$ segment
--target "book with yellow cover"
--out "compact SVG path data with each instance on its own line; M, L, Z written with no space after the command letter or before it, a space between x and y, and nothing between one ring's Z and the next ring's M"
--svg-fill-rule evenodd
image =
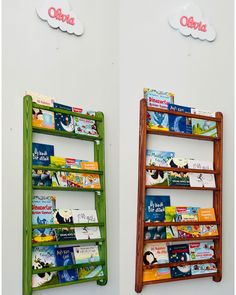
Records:
M148 281L157 280L167 279L171 278L170 272L170 268L154 268L152 269L145 269L143 273L143 280L144 282Z
M100 183L100 179L99 175L95 174L83 174L83 187L86 188L93 188L100 189L101 187Z
M53 156L51 156L50 159L50 165L54 167L61 168L66 168L66 159L61 157Z
M166 206L165 209L165 222L171 222L175 221L176 217L176 207L174 206Z
M200 235L200 226L198 225L188 225L186 226L180 226L176 227L178 228L178 234L180 238L186 238L199 237Z
M201 221L216 221L215 213L214 208L199 208L198 211L198 220Z
M81 162L81 169L88 170L98 170L98 162Z
M51 129L55 129L54 118L54 113L50 111L34 108L32 110L32 125L33 127L37 127Z

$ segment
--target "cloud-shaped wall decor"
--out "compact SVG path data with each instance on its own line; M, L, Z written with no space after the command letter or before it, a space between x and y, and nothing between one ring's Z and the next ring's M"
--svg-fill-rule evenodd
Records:
M194 38L198 38L201 40L214 41L216 37L216 33L214 29L209 23L206 18L204 18L201 11L199 7L198 7L193 3L189 3L184 6L174 13L169 17L169 22L170 26L177 30L182 34L185 36L190 36L190 35Z
M75 12L71 9L69 4L67 0L37 0L36 5L36 11L38 15L42 20L47 21L49 25L53 28L59 28L61 31L71 33L69 34L74 34L78 36L83 34L84 30L82 23L79 20L76 16Z

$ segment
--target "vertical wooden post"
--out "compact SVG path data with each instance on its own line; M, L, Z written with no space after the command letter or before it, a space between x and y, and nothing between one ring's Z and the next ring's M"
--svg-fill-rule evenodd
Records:
M140 115L139 138L139 152L138 189L137 215L137 223L136 246L136 271L135 286L135 290L138 294L142 291L143 285L143 258L144 236L144 204L146 192L146 187L145 189L146 181L146 139L147 133L146 129L147 107L146 100L142 99L140 102Z
M216 187L220 188L219 189L219 190L213 192L213 205L215 210L216 218L219 223L218 228L219 236L219 240L215 240L215 249L216 257L219 261L217 267L218 271L217 273L213 278L214 281L217 282L221 281L222 277L222 169L223 147L223 115L221 112L217 112L216 115L217 118L220 118L220 122L217 122L217 134L220 138L220 140L218 140L214 141L214 169L221 171L220 172L220 173L215 175L216 183Z
M23 186L24 190L23 197L23 295L32 295L32 100L31 96L24 96L24 107L23 112L24 112L23 135L23 145L24 143L23 152Z

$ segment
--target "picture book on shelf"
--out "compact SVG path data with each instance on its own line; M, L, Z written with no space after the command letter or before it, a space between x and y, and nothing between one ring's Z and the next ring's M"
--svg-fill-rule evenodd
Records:
M189 173L190 186L193 187L202 187L215 188L216 186L215 182L215 178L214 174L198 173Z
M143 282L151 281L156 280L168 279L171 278L170 272L170 268L155 268L151 269L144 269L143 272Z
M145 227L144 230L144 239L146 240L150 240L165 239L166 237L166 230L165 226L158 226L154 227Z
M214 208L199 208L198 211L198 220L201 221L216 221L215 213Z
M166 239L178 238L179 237L178 232L177 226L166 226Z
M169 262L167 246L166 243L149 243L144 246L143 262L145 266L146 265L161 264L167 263Z
M61 168L66 168L66 159L61 157L53 156L51 156L50 159L50 163L52 167Z
M54 224L73 224L72 210L68 209L54 209L53 212ZM76 240L75 233L75 231L73 227L65 227L67 228L61 227L63 228L55 228L55 230L57 241L63 241L72 240Z
M149 111L147 113L147 126L152 129L156 130L169 131L169 123L168 114L164 113Z
M32 101L35 103L42 105L49 106L49 107L53 107L53 104L55 100L55 98L53 98L40 94L30 91L26 91L25 95L30 95L32 97Z
M182 172L171 171L169 172L168 173L168 185L171 186L190 186L188 173ZM187 169L188 167L188 159L174 157L169 163L170 167L177 168L182 168Z
M218 232L217 225L200 225L200 232L201 236L218 236Z
M75 129L75 133L78 134L83 135L87 135L97 137L99 136L97 129L96 122L93 120L76 117L74 117Z
M35 186L50 186L48 187L52 186L52 176L50 171L46 170L33 169L32 172L32 185Z
M95 116L96 114L96 112L95 111L87 110L83 109L79 107L72 107L72 111L76 113L78 113L91 116Z
M86 227L76 227L75 230L75 235L77 240L94 239L100 239L101 237L100 229L99 226L88 227L84 226Z
M200 115L204 116L215 117L215 112L206 111L204 110L200 110L195 108L191 108L191 113L194 114Z
M83 175L83 187L86 188L90 188L99 189L101 188L100 179L99 175L97 174L85 174L87 173L81 175Z
M74 247L74 255L76 264L80 264L94 262L100 261L99 250L97 245L87 245L83 246L80 246Z
M98 170L98 162L92 162L86 161L82 161L81 164L81 169L88 170Z
M32 165L45 166L49 166L50 164L50 157L54 155L54 146L45 144L35 143L33 141L32 146Z
M146 185L153 185L164 186L168 186L168 172L160 170L146 170Z
M176 220L177 222L186 221L198 221L198 211L199 207L176 207Z
M74 120L73 116L65 114L55 112L55 129L61 131L70 132L74 132ZM62 109L63 110L72 111L72 107L57 103L54 103L54 108Z
M76 173L66 172L67 178L67 186L69 187L73 187L78 188L83 187L83 175L80 173Z
M179 238L189 238L200 237L200 226L198 225L188 225L186 226L177 226Z
M32 224L35 225L53 224L53 209L55 209L56 203L56 197L54 196L33 196L32 199ZM51 228L40 228L36 229L33 229L33 238L32 242L34 243L41 242L46 242L55 241L55 238L56 239L54 230Z
M74 223L97 223L98 221L97 214L95 209L87 210L77 209L73 209L72 212L73 219Z
M40 109L36 108L33 108L32 111L32 126L35 127L50 129L54 129L55 126L54 121L54 113L50 111Z
M189 249L188 244L178 244L176 245L171 245L167 246L168 250L169 258L169 262L185 262L190 260L189 255ZM186 266L181 266L171 267L171 276L172 278L190 276L191 274L191 270L190 265L184 265Z
M200 135L205 136L217 137L217 131L216 122L204 120L202 119L198 119L192 118L192 134Z
M191 118L186 117L177 115L169 114L169 131L176 132L180 132L190 134L192 133L192 125ZM174 104L169 104L168 106L168 110L174 111L176 112L191 113L191 109L190 107L182 106Z
M104 274L103 271L102 266L98 265L100 266L92 266L82 267L78 269L78 273L79 279L85 279L97 277L101 277L105 275Z
M176 221L176 207L174 206L166 206L165 209L165 222L172 222Z
M52 178L52 186L55 187L65 187L69 186L67 184L67 172L59 171L56 172L54 171L51 172Z
M33 247L32 254L32 270L36 270L44 268L56 267L56 259L54 250L54 246L41 246L37 247ZM40 287L46 285L54 284L58 283L58 279L57 274L56 272L44 272L46 273L33 274L32 277L32 286L33 288Z
M153 222L151 221L161 222L165 220L165 208L166 206L170 206L170 196L164 196L150 195L146 195L145 200L144 219L147 222Z
M188 168L193 169L211 170L213 170L213 162L211 161L204 161L192 159L188 159Z
M216 263L209 263L205 264L201 264L191 265L191 271L192 275L197 275L202 274L213 273L217 272L217 268L215 264Z
M169 167L169 163L168 163L171 159L175 157L175 153L174 152L164 151L160 151L147 149L146 152L146 165L149 166L154 166Z
M204 242L198 242L190 243L189 245L190 259L191 261L200 260L205 260L214 259L215 257L214 246L214 242L212 241L206 241Z
M67 266L75 264L73 247L65 247L61 248L56 248L55 250L56 262L57 266ZM78 280L78 273L77 269L70 269L66 270L58 271L58 276L60 284L61 283L69 282Z
M168 104L172 103L173 105L174 101L174 94L170 92L166 92L148 88L144 88L144 97L147 101L147 106L150 107L160 108L164 109L168 109Z

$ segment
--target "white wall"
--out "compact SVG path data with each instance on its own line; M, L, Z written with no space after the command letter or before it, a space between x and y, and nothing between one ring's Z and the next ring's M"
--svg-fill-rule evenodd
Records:
M118 267L119 260L118 253L118 168L119 164L117 155L118 151L118 66L117 62L118 42L118 2L109 0L92 1L88 0L70 0L71 5L85 26L85 33L82 37L71 36L58 30L54 30L38 18L35 11L35 2L31 0L18 1L6 0L3 4L3 127L3 233L4 240L3 245L3 294L21 294L22 274L22 237L23 163L23 97L25 90L32 90L50 96L57 97L61 103L103 111L105 115L106 157L107 211L108 259L109 281L105 287L97 286L95 282L36 292L35 294L66 294L71 295L80 293L85 295L98 294L119 294ZM92 147L81 142L67 138L66 142L56 137L36 136L35 141L54 143L57 155L92 159ZM58 207L76 208L88 208L93 205L92 194L64 193L56 193L58 201Z
M233 106L233 1L210 1L197 0L193 2L198 4L217 31L217 40L212 43L204 42L184 37L168 26L167 20L170 13L189 1L181 0L121 0L120 47L120 264L120 284L121 288L120 295L134 295L136 230L137 187L139 108L139 100L142 96L142 87L147 87L174 92L177 104L196 107L207 110L224 112L224 159L223 222L223 278L221 283L215 283L209 278L184 281L164 284L145 286L142 293L146 295L157 294L179 294L186 295L209 294L207 295L233 294L233 187ZM190 156L206 160L212 160L211 143L207 143L188 140L157 137L149 142L149 146L175 151L181 156ZM152 192L170 194L173 205L198 205L205 206L211 203L211 193L201 192L159 191Z

